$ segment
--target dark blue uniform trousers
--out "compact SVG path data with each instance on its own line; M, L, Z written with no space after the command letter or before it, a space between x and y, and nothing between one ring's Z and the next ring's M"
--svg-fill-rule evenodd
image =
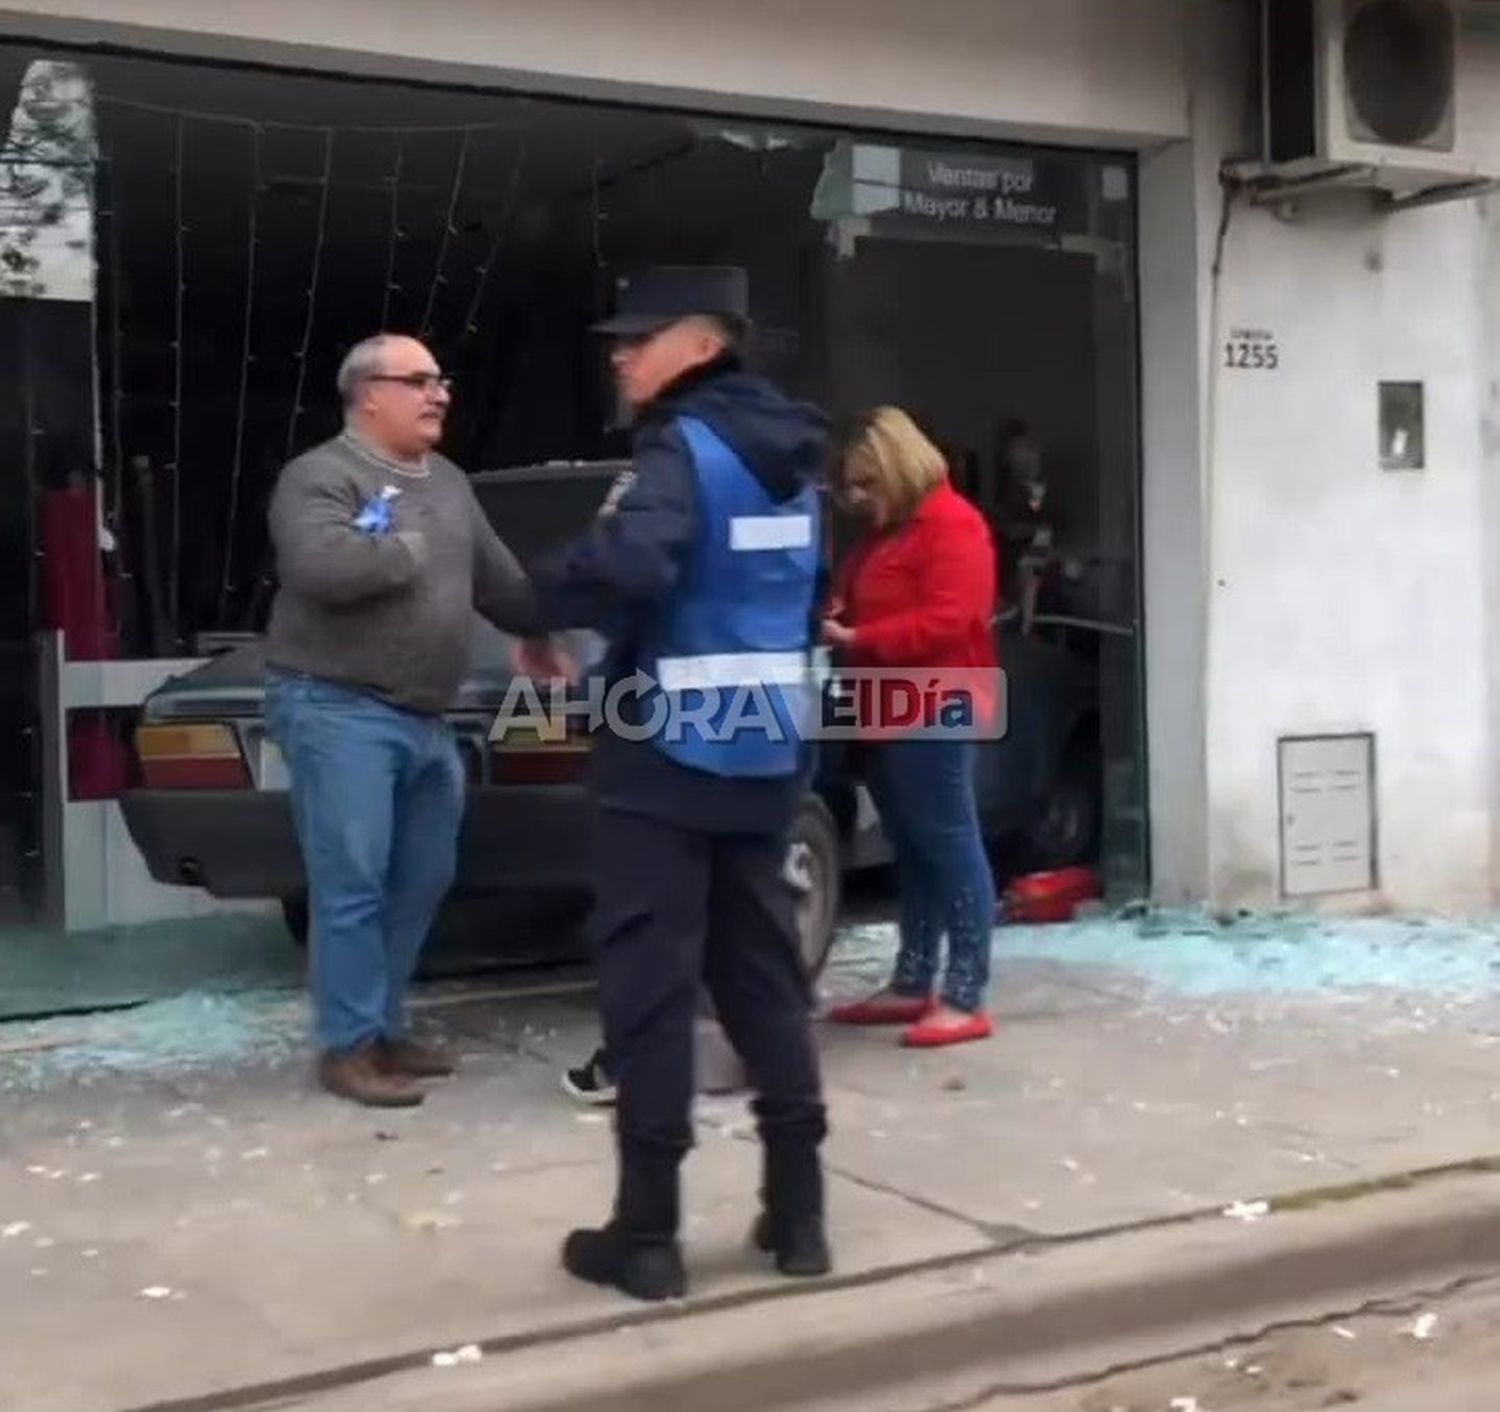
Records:
M604 1039L617 1089L616 1126L622 1161L670 1171L693 1145L695 1018L700 1008L700 987L706 987L723 1030L745 1065L754 1092L753 1111L767 1145L814 1150L826 1134L826 1115L811 1020L813 997L797 943L794 891L783 876L786 840L780 835L699 832L643 815L603 806L594 815L596 901L589 931L597 955ZM675 1212L650 1223L675 1225Z

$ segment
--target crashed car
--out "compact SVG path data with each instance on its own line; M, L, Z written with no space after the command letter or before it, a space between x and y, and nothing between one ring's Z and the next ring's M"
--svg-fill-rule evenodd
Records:
M137 781L121 800L125 821L154 878L164 884L200 888L220 899L279 899L294 938L307 939L306 882L290 811L286 765L264 726L264 646L252 641L163 684L143 703L134 737ZM466 765L469 788L454 887L455 897L530 901L549 916L572 915L588 901L584 769L590 742L583 718L571 716L564 740L509 729L492 740L494 720L512 687L511 641L477 617L471 666L448 715ZM1097 690L1089 664L1063 648L1016 630L1013 617L995 624L1007 685L1009 727L1002 738L982 745L978 790L984 831L998 850L1020 846L1037 867L1089 862L1097 845L1100 783ZM820 742L818 769L791 833L785 874L799 895L798 923L804 963L816 977L831 952L845 874L890 861L877 814L844 746ZM524 562L587 525L625 463L549 464L478 474L472 484L488 518ZM598 657L600 642L582 633L569 644L584 663Z

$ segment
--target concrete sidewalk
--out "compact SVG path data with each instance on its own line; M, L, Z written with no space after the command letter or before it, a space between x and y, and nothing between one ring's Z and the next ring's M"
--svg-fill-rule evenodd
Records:
M528 996L432 991L423 996L426 1021L464 1051L465 1070L414 1113L379 1115L320 1096L309 1087L300 998L251 995L0 1032L0 1073L8 1114L0 1134L0 1406L34 1412L114 1412L256 1388L311 1389L402 1367L469 1343L524 1348L640 1320L641 1307L570 1282L557 1268L556 1247L568 1227L603 1217L611 1194L608 1119L568 1105L558 1074L593 1046L591 995L580 987ZM1234 1204L1466 1162L1500 1152L1500 1004L1486 993L1263 985L1188 995L1117 967L1071 963L1059 949L1055 959L1002 959L995 987L1001 1028L993 1042L934 1054L904 1053L889 1032L823 1031L833 1114L831 1202L838 1272L828 1291L897 1274L963 1268L1020 1248L1035 1254L1195 1215L1243 1235L1277 1226L1277 1215L1247 1226L1220 1213ZM759 1171L744 1103L704 1100L700 1147L686 1171L692 1307L718 1308L791 1293L744 1246ZM880 976L890 938L876 931L851 939L827 983L834 996L855 993Z

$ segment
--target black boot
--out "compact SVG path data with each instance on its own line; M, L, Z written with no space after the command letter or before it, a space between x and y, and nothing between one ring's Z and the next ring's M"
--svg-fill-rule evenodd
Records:
M679 1221L678 1158L654 1154L648 1157L622 1153L615 1214L604 1228L571 1231L563 1246L563 1266L576 1277L600 1286L613 1287L634 1298L651 1302L682 1298L686 1292L686 1276L677 1239Z
M816 1144L808 1139L776 1136L765 1139L764 1160L763 1208L755 1223L751 1240L760 1251L773 1255L779 1272L789 1277L815 1277L828 1274L833 1266L825 1228L823 1175Z

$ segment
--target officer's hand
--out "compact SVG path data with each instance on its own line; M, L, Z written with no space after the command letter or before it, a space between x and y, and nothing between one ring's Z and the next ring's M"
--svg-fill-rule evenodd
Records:
M836 618L826 617L822 624L822 641L827 644L838 647L846 647L853 642L855 635L855 630L839 622Z
M577 664L561 644L550 638L517 640L514 651L515 670L518 674L537 679L551 679L560 678L572 683L578 680Z

